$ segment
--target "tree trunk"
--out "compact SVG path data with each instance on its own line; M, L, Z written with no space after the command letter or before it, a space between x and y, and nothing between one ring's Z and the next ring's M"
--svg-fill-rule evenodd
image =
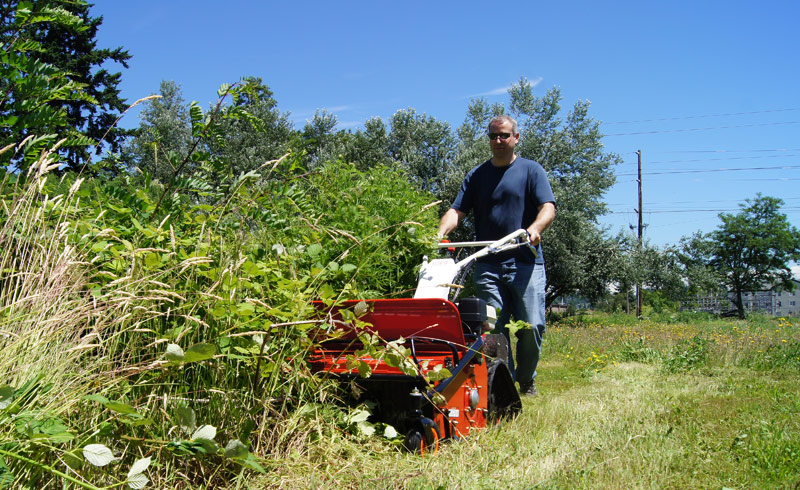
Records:
M739 288L736 291L736 303L738 315L739 319L746 319L745 311L742 299L742 292Z

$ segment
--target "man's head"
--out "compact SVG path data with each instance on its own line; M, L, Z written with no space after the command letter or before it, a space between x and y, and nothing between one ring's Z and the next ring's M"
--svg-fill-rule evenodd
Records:
M493 160L496 165L508 165L514 160L514 149L519 141L519 135L517 122L509 116L505 115L493 117L488 126L488 135L493 155Z

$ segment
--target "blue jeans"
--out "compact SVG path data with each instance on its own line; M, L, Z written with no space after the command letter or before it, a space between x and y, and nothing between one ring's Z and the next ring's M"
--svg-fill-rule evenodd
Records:
M474 267L474 279L478 297L500 310L495 329L504 334L509 341L509 367L516 381L523 383L533 380L536 375L536 368L539 360L543 336L545 332L545 295L546 277L544 264L513 263L500 265L477 262ZM506 326L512 315L514 319L529 323L531 327L517 331L516 366L511 351L510 335Z

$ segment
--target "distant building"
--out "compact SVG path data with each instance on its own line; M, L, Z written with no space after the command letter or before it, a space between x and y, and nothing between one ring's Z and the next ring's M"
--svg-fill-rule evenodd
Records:
M787 317L800 317L800 281L797 280L793 280L794 286L794 290L790 292L784 291L773 293L773 300L775 304L774 309L776 316Z
M770 290L748 291L742 292L742 302L746 312L760 312L779 317L800 317L800 281L793 279L794 291L778 291ZM730 292L726 294L720 293L712 295L699 295L694 298L681 302L681 310L705 311L711 313L720 314L737 309L732 301L734 294Z

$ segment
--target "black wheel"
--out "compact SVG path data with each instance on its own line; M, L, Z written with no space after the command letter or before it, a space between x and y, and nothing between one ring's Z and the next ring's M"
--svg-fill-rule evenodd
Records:
M417 453L424 457L427 454L435 454L438 452L440 436L436 427L429 427L429 435L426 437L421 428L415 428L410 430L406 435L404 441L404 445L408 451Z
M514 417L522 410L522 403L510 372L506 364L502 360L496 359L488 363L488 417L491 422L498 423L501 419Z

